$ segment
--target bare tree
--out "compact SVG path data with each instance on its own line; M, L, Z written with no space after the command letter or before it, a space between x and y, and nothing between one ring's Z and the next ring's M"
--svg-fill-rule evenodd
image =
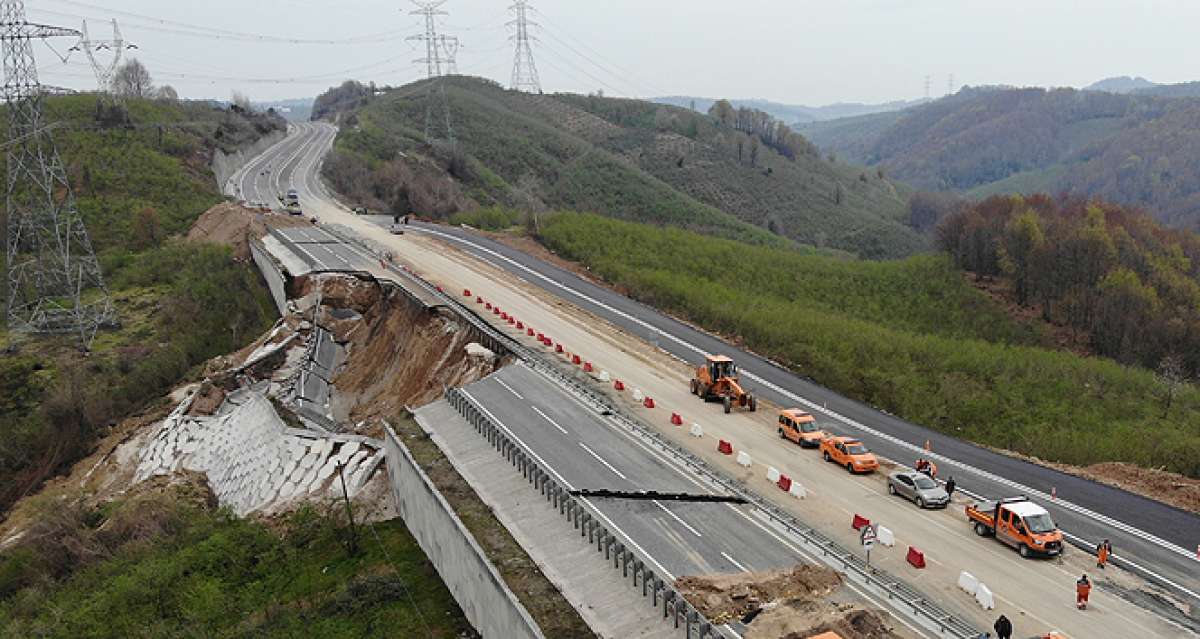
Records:
M171 85L164 85L159 87L155 93L156 98L160 100L173 102L178 101L179 97L177 92Z
M1161 390L1163 405L1163 418L1166 418L1173 402L1176 397L1189 380L1183 361L1178 355L1170 354L1162 359L1155 374L1155 379Z
M250 113L253 109L251 101L247 95L239 91L232 91L231 103L243 112Z
M114 93L125 97L148 98L154 97L154 89L151 75L143 64L138 59L131 59L120 67L113 75L112 85Z

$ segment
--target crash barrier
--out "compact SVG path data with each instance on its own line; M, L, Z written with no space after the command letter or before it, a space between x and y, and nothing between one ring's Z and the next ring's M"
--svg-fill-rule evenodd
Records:
M747 452L743 451L739 451L736 460L738 464L744 467L750 467L752 462L750 456Z
M882 545L889 547L893 547L895 544L895 537L893 532L888 528L881 525L877 525L876 530L878 542Z
M957 583L958 587L968 594L974 596L979 585L978 579L966 571L962 571L959 576Z
M793 481L788 492L793 496L799 499L803 499L806 498L807 493L805 488L799 482Z
M606 383L610 381L611 377L610 373L606 370L600 370L598 377L599 381Z
M924 553L913 546L909 546L906 558L906 561L915 568L922 569L926 567L926 563Z
M852 528L855 530L861 530L865 526L870 525L870 520L856 513L853 517L852 522Z
M586 498L576 497L553 476L539 465L533 453L494 422L463 393L456 389L448 389L445 395L447 400L477 432L514 466L538 493L570 523L583 540L616 569L621 570L623 576L633 588L638 589L650 605L661 611L661 618L678 630L688 639L723 638L721 632L686 600L664 577L657 574L651 567L650 557L641 555L640 551L622 541L602 523L603 519ZM483 632L484 636L515 636L508 634Z
M644 399L644 395L640 389L635 388L632 393L632 397L635 402L640 402Z
M603 414L617 427L668 454L703 481L728 494L739 496L769 519L772 525L827 564L844 572L847 578L898 604L894 611L904 614L927 630L931 635L956 639L976 639L982 632L963 619L948 612L910 584L875 566L868 569L861 552L852 552L820 531L806 524L761 496L745 489L744 485L717 472L700 458L625 414L608 399L589 385L564 373L516 340L497 331L467 307L446 296L440 296L449 308L459 313L465 321L501 343L503 351L511 353L520 359L532 370ZM429 291L430 284L418 276L393 269L396 273ZM701 425L693 424L690 433L697 437L703 436Z
M688 433L693 437L699 438L703 436L703 428L697 423L692 423Z
M583 367L583 371L586 373L590 373L594 372L594 368L591 362L584 362Z
M620 379L615 380L613 385L615 390L619 391L623 391L626 387Z
M497 571L475 539L391 429L387 426L384 444L390 486L401 517L476 630L484 637L511 637L523 639L543 639L543 633Z
M991 610L995 608L994 596L991 590L984 584L981 581L977 586L975 594L975 598L978 604L985 610Z
M718 441L717 451L722 454L727 455L731 455L733 451L731 443L722 439Z
M681 415L675 412L672 412L670 420L671 424L677 426L681 426L683 422Z
M643 404L644 408L650 409L655 408L656 405L654 399L648 396L644 398Z
M776 483L778 487L782 490L786 491L790 491L793 482L790 477L781 474L779 478Z

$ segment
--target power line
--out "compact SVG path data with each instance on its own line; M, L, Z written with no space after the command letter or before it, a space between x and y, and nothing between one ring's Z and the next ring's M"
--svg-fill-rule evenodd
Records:
M660 91L648 91L646 86L634 80L636 74L606 59L604 55L587 45L584 40L576 37L549 18L546 13L530 6L542 22L540 33L545 34L598 69L634 88L636 93L644 96L657 95L666 95ZM573 41L592 55L586 54L578 50L571 43L555 35L554 30L562 32L569 40ZM603 59L607 67L594 58Z
M510 9L515 15L515 19L506 24L515 27L515 32L511 39L516 43L510 89L532 93L541 93L541 86L530 43L528 27L537 23L528 22L527 15L528 5L526 0L516 0Z

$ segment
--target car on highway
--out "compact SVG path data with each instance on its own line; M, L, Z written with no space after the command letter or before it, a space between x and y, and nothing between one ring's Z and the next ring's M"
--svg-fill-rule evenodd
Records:
M403 235L405 231L403 225L394 223L389 226L389 232L394 235Z
M912 501L921 508L944 508L950 504L950 497L943 487L934 480L924 474L913 471L897 471L888 476L888 492L893 495L899 495Z
M876 458L861 441L855 438L846 436L832 436L821 440L820 449L825 461L835 463L846 468L849 473L869 473L879 468L879 464Z
M778 420L778 432L780 437L791 441L807 448L818 448L821 440L830 435L819 428L814 417L809 413L798 408L788 408L779 411Z
M965 507L967 519L979 536L993 536L999 541L1017 549L1022 557L1061 555L1064 549L1063 536L1046 509L1023 496L1016 496L993 501L985 500Z

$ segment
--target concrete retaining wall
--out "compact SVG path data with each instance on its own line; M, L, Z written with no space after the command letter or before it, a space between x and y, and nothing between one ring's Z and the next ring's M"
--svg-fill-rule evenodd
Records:
M287 306L286 283L281 268L257 240L251 240L249 244L252 257L266 281L274 301L281 316L287 315Z
M220 149L215 150L211 165L218 188L227 195L233 195L226 192L227 181L248 162L285 138L287 134L283 131L277 131L260 138L257 142L239 149L233 153L228 154Z
M388 472L398 512L476 630L486 639L545 639L540 629L501 577L467 529L391 429L387 428L385 439Z

